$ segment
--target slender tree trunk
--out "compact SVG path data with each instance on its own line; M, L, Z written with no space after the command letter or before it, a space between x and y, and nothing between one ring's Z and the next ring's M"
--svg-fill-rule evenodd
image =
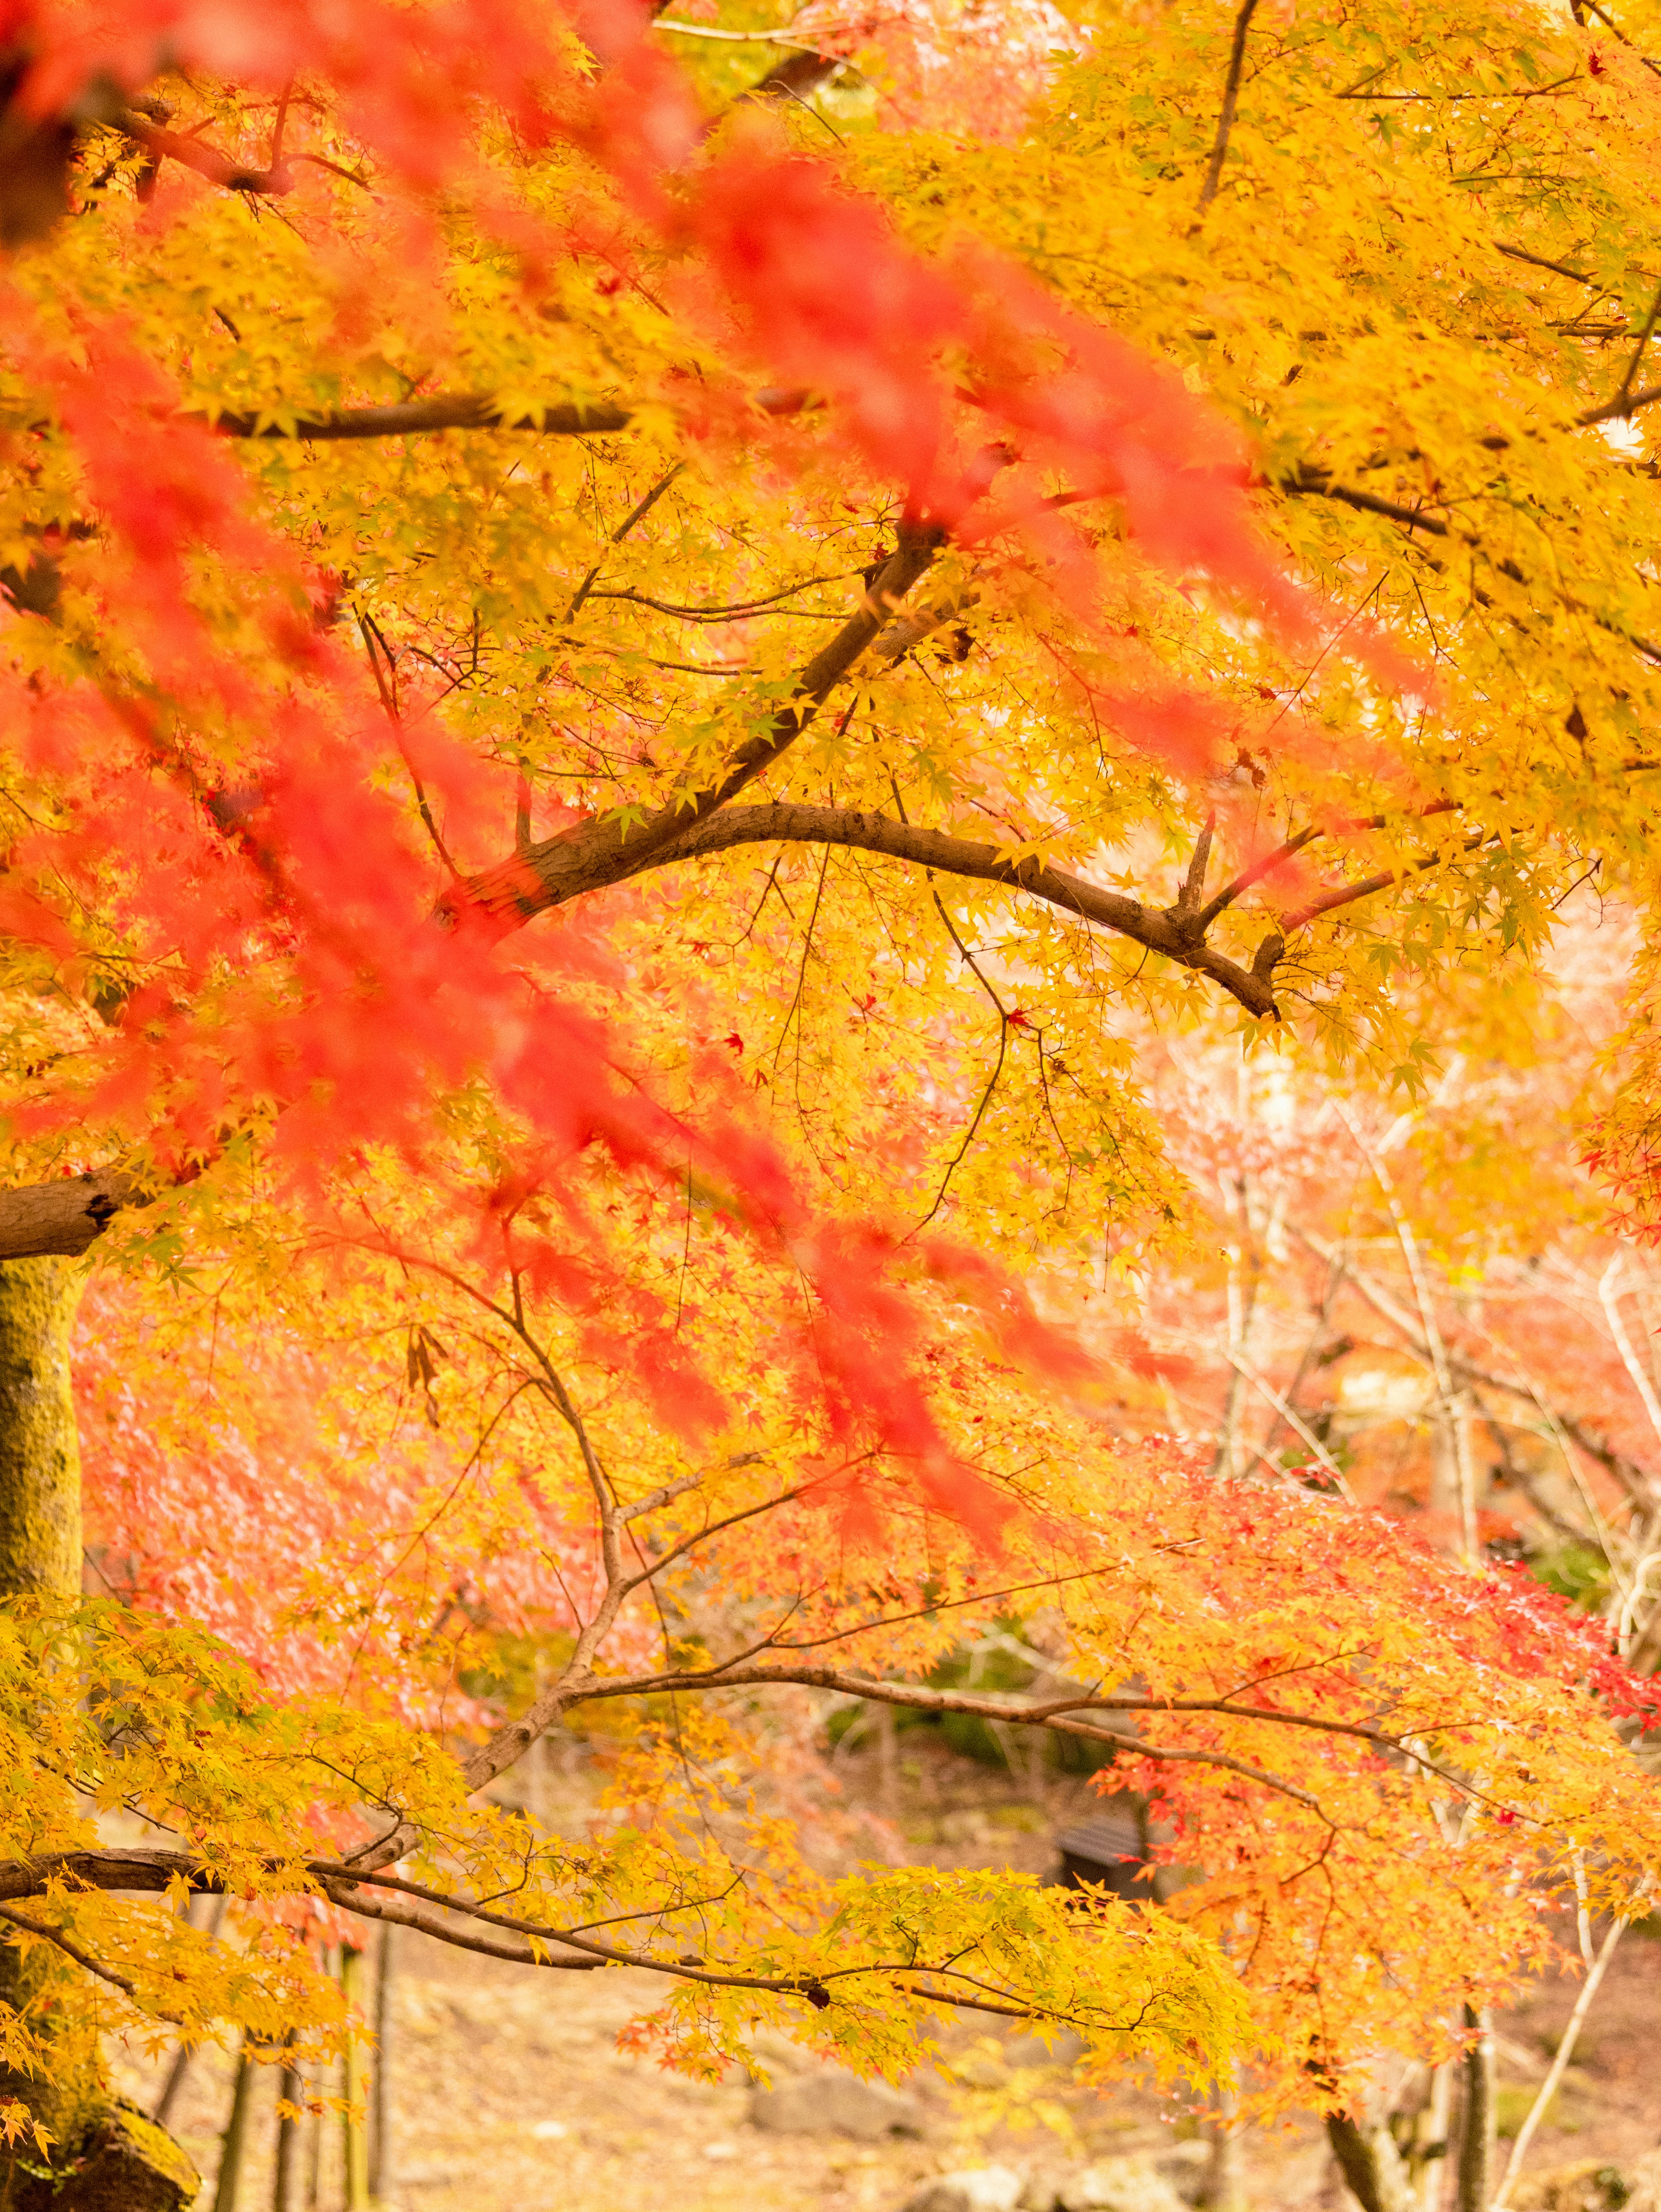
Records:
M298 2185L301 2158L300 2120L280 2111L277 2126L271 2212L300 2212ZM277 2094L282 2102L299 2108L304 2094L301 2071L290 2058L285 2058L279 2075Z
M200 2188L195 2170L161 2127L110 2091L94 2029L78 2025L55 1999L81 1970L39 1951L28 1959L6 1942L0 1945L0 2003L28 2015L35 2033L51 2034L51 2063L36 2074L0 2069L0 2099L16 2099L52 2136L52 2175L26 2175L15 2163L7 2169L0 2204L9 2212L85 2212L119 2203L122 2212L182 2212ZM31 1596L73 1601L81 1591L82 1557L80 1462L70 1385L70 1340L83 1277L74 1262L49 1257L0 1263L0 1600Z
M239 2050L230 2111L223 2133L212 2212L235 2212L256 2070L246 2033Z
M529 1809L534 1823L546 1832L551 1826L552 1751L549 1731L545 1730L532 1744L529 1768ZM533 1681L535 1698L539 1701L549 1684L549 1666L546 1654L539 1649L534 1657Z
M82 1556L80 1470L70 1379L69 1336L80 1291L80 1272L64 1260L38 1259L0 1264L0 1599L28 1596L70 1601L80 1593ZM60 2028L54 2039L50 2072L38 2076L0 2069L0 2097L17 2099L62 2146L70 2145L94 2124L106 2100L95 2042ZM21 2013L34 2010L37 2033L57 1985L69 1978L66 1970L38 1953L27 1959L9 1943L0 1947L0 2001Z
M393 2031L392 2009L397 1938L392 1924L382 1923L379 1941L375 2008L376 2054L372 2091L368 2194L374 2205L386 2205L393 2190L394 2150L392 2118L391 2075Z
M1478 1518L1481 1501L1470 1439L1472 1409L1469 1393L1451 1389L1439 1401L1433 1422L1432 1506L1441 1523L1457 1529L1457 1553L1469 1564L1477 1564L1482 1557Z
M343 2147L344 2164L344 2201L347 2212L368 2212L368 2197L365 2047L362 2037L348 2028L343 2048L344 2094L347 2108L343 2119ZM348 2006L362 2018L364 1990L363 1953L350 1947L342 1947L340 1979Z
M897 1786L897 1733L893 1707L885 1704L878 1707L875 1722L878 1777L878 1804L882 1816L891 1822L898 1818Z
M1206 2212L1244 2212L1238 2141L1234 2124L1237 2100L1231 2090L1219 2090L1216 2094L1213 2117L1208 2125L1210 2152L1198 2202Z
M1421 2168L1419 2178L1421 2212L1438 2212L1445 2193L1444 2184L1451 2141L1454 2068L1451 2061L1436 2067L1433 2074L1429 2098L1421 2119L1417 2144Z
M0 1596L33 1593L50 1597L74 1598L82 1587L80 1461L70 1386L70 1338L82 1285L79 1267L64 1260L38 1259L0 1264Z
M1622 1934L1630 1923L1626 1918L1614 1922L1601 1948L1591 1963L1548 2071L1513 2142L1512 2153L1493 2200L1495 2208L1503 2207L1524 2162L1534 2133L1547 2116L1571 2059L1580 2031Z
M1457 2212L1488 2212L1494 2136L1494 2048L1488 2018L1466 2005L1463 2024L1478 2036L1461 2063L1462 2107L1457 2173Z
M171 2062L163 2087L150 2115L157 2126L167 2126L190 2069L194 2054L190 2045L181 2044Z
M306 2199L307 2212L316 2212L321 2202L324 2150L324 2125L321 2110L314 2111L311 2119L307 2195Z

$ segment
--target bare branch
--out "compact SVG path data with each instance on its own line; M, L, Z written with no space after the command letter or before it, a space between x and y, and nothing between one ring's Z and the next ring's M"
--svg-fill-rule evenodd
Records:
M1435 854L1425 856L1402 870L1383 872L1350 884L1341 885L1310 901L1281 919L1281 928L1288 933L1305 926L1311 921L1377 894L1415 875L1444 866L1449 855ZM1466 855L1499 840L1500 832L1480 834L1465 841L1458 851Z
M646 492L611 536L609 542L614 546L621 543L648 514L683 471L685 463L678 461ZM591 567L567 610L566 622L573 620L592 592L603 565L603 561ZM619 597L624 594L609 593L602 597ZM528 844L528 836L521 842Z
M1448 1367L1462 1382L1533 1401L1548 1424L1603 1466L1616 1480L1636 1506L1652 1512L1661 1489L1641 1466L1619 1452L1580 1417L1548 1401L1530 1379L1520 1375L1508 1376L1478 1364L1456 1347L1447 1348ZM1316 1256L1339 1270L1372 1308L1428 1366L1433 1352L1414 1320L1375 1279L1357 1267L1351 1255L1327 1244L1293 1221L1287 1224L1293 1236Z

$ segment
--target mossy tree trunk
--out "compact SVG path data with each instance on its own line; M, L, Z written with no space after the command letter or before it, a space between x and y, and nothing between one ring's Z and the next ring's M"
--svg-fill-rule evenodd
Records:
M198 2177L166 2131L111 2094L95 2033L76 2023L56 1994L80 1970L39 1948L27 1959L9 1944L0 1944L0 2001L33 2014L32 2026L52 2039L51 2063L39 2075L0 2069L0 2098L19 2100L54 2139L46 2160L25 2142L3 2163L3 2212L182 2212L198 2193ZM71 1389L69 1344L83 1278L74 1261L46 1258L0 1262L0 1600L26 1595L72 1599L80 1593L82 1550L80 1463Z
M74 1597L82 1587L81 1472L70 1382L70 1340L83 1278L76 1263L61 1259L37 1259L0 1263L0 1597L36 1593L46 1596Z

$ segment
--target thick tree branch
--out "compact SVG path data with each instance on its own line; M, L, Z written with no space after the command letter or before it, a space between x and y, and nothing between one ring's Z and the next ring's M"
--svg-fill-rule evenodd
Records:
M860 810L779 804L729 808L689 828L642 866L662 865L700 857L747 843L778 842L822 843L879 854L946 874L999 884L1043 900L1083 920L1095 922L1214 981L1256 1017L1273 1018L1277 1011L1269 982L1205 943L1196 916L1156 908L1089 883L1067 871L1035 861L1015 862L1001 856L995 847Z
M114 1214L135 1198L134 1178L121 1170L104 1170L94 1175L66 1178L0 1193L0 1260L51 1255L80 1256L97 1240Z
M282 197L293 189L293 174L278 155L265 170L240 162L204 143L198 137L172 131L135 109L119 111L112 118L113 126L149 155L153 162L166 157L175 161L220 187L258 196Z
M1615 419L1629 419L1632 415L1661 399L1661 385L1646 386L1636 392L1623 392L1603 405L1584 411L1574 418L1577 427L1589 427Z
M424 398L272 419L271 410L227 410L189 416L224 436L244 440L358 441L455 428L523 430L542 434L582 436L618 432L628 427L636 410L615 403L559 402L524 411L508 412L489 393L442 393ZM801 412L809 404L809 395L802 390L767 387L751 394L754 405L769 416L783 416Z
M1444 863L1440 854L1324 893L1273 926L1248 968L1205 941L1209 925L1237 896L1323 832L1307 829L1248 869L1197 910L1150 907L1051 865L1009 860L995 847L861 810L777 803L733 807L721 795L739 792L793 743L830 691L879 633L869 597L865 606L803 672L801 691L776 718L770 733L739 750L721 784L689 806L666 806L626 836L598 817L539 844L528 845L465 886L465 901L511 929L543 912L658 867L757 842L814 843L871 852L949 876L999 884L1118 934L1214 981L1256 1018L1280 1018L1273 981L1289 934L1310 921ZM112 1172L0 1192L0 1259L86 1252L134 1191L131 1177ZM925 556L896 554L873 590L891 603L933 557L932 545ZM878 641L891 659L951 614L949 611L887 625ZM1458 802L1442 800L1421 810L1426 817L1455 810ZM1488 833L1463 842L1468 854L1494 840ZM1633 771L1655 764L1636 759L1622 765ZM1384 828L1384 817L1372 817L1362 828Z
M806 100L832 80L845 65L844 58L825 55L813 49L804 48L792 53L774 65L751 88L750 95Z
M143 2004L132 1981L92 1956L60 1929L42 1923L0 1905L0 1920L57 1947L85 1971L119 1990L137 2006ZM182 2025L179 2015L158 2005L148 2008L176 2026Z
M564 435L595 434L621 430L631 421L634 410L612 404L555 404L526 412L508 414L489 395L459 393L386 404L359 407L276 421L264 412L225 412L196 417L221 435L237 439L325 441L362 440L448 429L507 428Z

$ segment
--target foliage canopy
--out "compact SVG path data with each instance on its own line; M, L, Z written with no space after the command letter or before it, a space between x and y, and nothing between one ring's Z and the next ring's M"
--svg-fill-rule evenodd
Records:
M772 2020L866 2068L901 2068L942 2010L965 2003L1079 2027L1092 2063L1226 2069L1249 2046L1269 2099L1331 2094L1379 2048L1425 2051L1543 1954L1552 1896L1629 1904L1658 1843L1652 1789L1626 1742L1647 1694L1590 1625L1521 1575L1433 1556L1380 1516L1126 1433L1115 1407L1154 1365L1135 1329L1134 1267L1196 1224L1176 1127L1141 1083L1152 1035L1224 1034L1257 1063L1421 1092L1458 1055L1519 1066L1546 1000L1555 918L1587 878L1648 922L1660 647L1647 351L1661 305L1651 244L1661 24L1647 0L1591 21L1523 5L1081 7L1070 27L1011 12L1018 52L1067 34L1019 114L924 9L866 31L802 16L826 58L809 102L739 97L757 9L701 27L609 6L14 7L0 218L12 244L0 389L7 1178L0 1249L97 1260L80 1385L92 1515L116 1602L15 1604L5 1632L6 1914L100 2021L337 2033L340 2007L309 1965L301 1895L560 1969L645 1960L673 1989L641 2035L703 2067ZM1011 1877L818 1874L799 1837L800 1777L824 1692L976 1711L927 1678L970 1627L1014 1606L1055 1662L1019 1714L1112 1748L1200 1876L1162 1909L1073 1905ZM624 1699L592 1836L550 1838L485 1791L536 1736ZM1653 1031L1646 953L1598 1158L1639 1218L1650 1200ZM533 1636L551 1664L526 1711L502 1712L471 1674L504 1628ZM185 1935L170 1907L205 1881L246 1900L234 1946Z

